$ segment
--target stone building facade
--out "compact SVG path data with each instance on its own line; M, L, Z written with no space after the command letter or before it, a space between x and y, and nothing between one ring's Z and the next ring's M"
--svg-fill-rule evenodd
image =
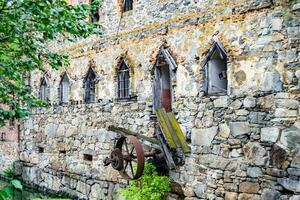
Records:
M115 196L116 189L126 183L114 169L102 166L104 158L109 155L115 140L119 135L106 129L112 125L126 128L153 137L155 120L153 113L155 101L159 101L161 105L170 107L177 119L191 148L191 153L185 154L184 163L168 173L171 179L181 185L184 194L171 194L169 198L190 200L203 199L252 199L289 199L294 200L300 198L300 119L299 114L300 84L300 5L298 1L258 0L223 1L193 0L133 0L132 10L122 13L122 0L104 0L99 11L99 23L103 26L104 34L100 36L94 36L74 44L54 45L50 47L61 52L70 52L70 66L57 71L50 70L46 73L34 72L31 77L31 86L36 94L46 98L52 104L47 108L40 108L33 110L33 115L22 122L20 136L20 159L23 166L22 175L25 181L59 192L64 192L83 199L108 199ZM159 100L155 94L154 84L158 76L156 70L158 65L168 67L159 72L164 96ZM122 89L126 98L120 94L120 67L125 61L128 73Z
M0 127L0 174L6 169L12 167L14 162L18 160L19 160L19 125L16 121L12 120L8 120L6 126L2 127Z

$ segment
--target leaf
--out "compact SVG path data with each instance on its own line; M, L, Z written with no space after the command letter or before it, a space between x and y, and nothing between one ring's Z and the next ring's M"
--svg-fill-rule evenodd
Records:
M23 187L20 181L18 180L12 180L11 183L15 189L17 189L22 190L23 188Z

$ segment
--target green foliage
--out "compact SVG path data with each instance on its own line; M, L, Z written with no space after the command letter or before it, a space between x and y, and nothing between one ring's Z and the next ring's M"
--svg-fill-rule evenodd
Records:
M60 54L56 52L52 52L48 47L50 42L54 40L58 42L73 41L80 37L87 37L92 34L97 34L101 32L99 24L91 23L87 20L99 6L100 1L96 0L92 5L86 4L81 4L74 6L70 5L64 0L0 0L0 105L6 105L0 111L0 125L4 125L8 119L18 119L30 115L29 108L48 105L40 100L32 94L30 87L26 86L25 81L30 75L30 72L37 69L44 71L44 65L46 64L55 69L68 65L68 54Z
M142 177L136 180L131 180L125 189L120 190L119 193L127 200L160 200L165 198L166 193L170 191L170 180L168 177L164 176L159 176L156 170L155 166L149 163L146 163L143 175Z
M14 167L10 167L4 170L4 175L9 178L16 179L17 176L16 176Z
M20 181L15 179L13 179L8 185L1 189L0 190L0 200L9 200L13 199L14 190L16 189L18 190L22 190L23 188L23 187Z
M15 171L13 167L10 168L6 168L8 169L4 170L4 175L7 177L12 179L8 185L3 188L0 188L0 200L9 200L13 199L14 191L15 190L23 190L22 182L16 179Z

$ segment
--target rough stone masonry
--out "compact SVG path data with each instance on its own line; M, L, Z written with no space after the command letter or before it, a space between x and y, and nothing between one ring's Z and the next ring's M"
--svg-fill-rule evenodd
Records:
M199 199L254 200L258 199L271 200L275 199L292 200L300 199L300 119L299 115L300 83L300 1L260 0L219 1L201 0L133 0L133 10L121 14L120 0L105 0L99 10L100 20L105 34L72 44L57 44L50 47L61 52L71 52L71 65L58 71L50 70L45 74L34 72L31 77L31 85L38 96L42 78L46 78L48 97L52 106L33 110L33 115L22 122L20 136L20 158L22 165L22 177L30 184L42 186L57 193L64 192L82 199L109 199L115 197L115 190L127 183L112 168L103 166L103 160L109 153L118 134L107 130L109 125L119 126L153 137L155 119L153 115L153 71L161 46L165 45L177 64L177 68L171 74L171 98L172 110L180 124L191 147L192 151L184 156L184 164L169 172L171 179L179 184L184 192L170 194L168 199L178 199L193 200ZM208 95L205 91L207 80L206 68L202 65L215 41L216 37L227 52L227 90L225 95ZM118 100L118 69L121 58L125 60L130 69L130 97L124 101ZM84 103L85 88L83 82L90 67L97 76L94 103ZM60 105L58 90L62 76L66 71L70 80L69 102ZM90 155L91 159L85 159L85 155Z

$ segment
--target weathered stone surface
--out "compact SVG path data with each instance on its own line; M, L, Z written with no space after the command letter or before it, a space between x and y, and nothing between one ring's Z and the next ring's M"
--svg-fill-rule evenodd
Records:
M230 160L222 157L221 156L211 155L199 155L199 164L216 169L220 169L223 170L227 167L230 162Z
M226 192L225 195L225 200L237 200L238 196L238 194L234 192Z
M193 145L206 146L210 146L212 141L218 132L218 127L210 127L212 128L200 129L192 129L191 137L192 143Z
M254 178L257 178L262 176L263 175L262 172L261 168L257 167L248 167L247 170L247 176Z
M300 195L294 195L290 198L288 199L290 200L300 200ZM300 9L300 5L299 3L299 7Z
M289 174L295 176L299 176L300 178L300 169L296 168L289 168L287 169L288 173Z
M95 184L91 187L90 198L93 199L105 199L105 195L103 190L103 186L102 186L99 184Z
M278 178L277 180L279 184L281 184L285 189L295 192L300 192L300 182L297 180L290 179L284 178Z
M277 72L266 72L263 77L263 78L261 82L261 87L263 91L275 91L277 92L282 91L283 87L283 84L281 80L280 79L280 74Z
M88 195L90 192L91 188L92 187L87 184L81 181L78 181L77 185L76 190L85 195Z
M269 158L266 150L258 143L253 143L249 142L243 147L243 151L247 160L248 160L252 163L258 166L263 166L267 164L269 160Z
M274 177L284 177L286 174L286 172L282 170L274 168L267 168L266 170L266 174L270 175Z
M45 134L51 136L55 135L58 125L57 124L49 123L51 124L47 124L45 128Z
M264 189L261 196L261 200L280 200L280 197L281 195L279 191L272 189Z
M274 127L266 127L261 129L261 141L264 142L276 142L278 138L280 130L278 129L280 128Z
M273 146L271 152L271 157L272 165L277 166L275 167L281 168L283 166L288 154L286 150L280 146L276 144L274 145Z
M193 187L195 193L197 197L202 198L206 197L205 196L206 186L204 183L197 182L199 183L196 183Z
M214 102L214 107L218 108L227 107L228 107L228 97L222 97L220 98L219 98L215 100L214 100L213 104Z
M260 187L259 183L255 182L241 182L239 185L239 192L244 193L252 193L254 194L258 192L260 188Z
M235 137L241 135L248 134L250 131L249 123L247 122L232 122L228 125L230 125L230 133Z
M238 200L260 200L261 199L259 195L252 194L242 193L240 195L239 193Z
M295 126L292 126L292 127L282 130L282 132L281 136L280 141L286 148L293 149L299 146L300 144L300 129Z
M243 104L245 108L252 108L256 106L256 99L253 97L248 97L244 99Z
M299 168L300 170L300 148L298 147L295 151L295 153L294 153L292 161L290 166L295 168Z
M279 108L293 109L297 109L299 106L299 101L294 99L279 99L277 100L276 101L276 106Z
M219 131L218 135L225 138L228 138L230 134L230 130L227 124L225 122L224 124L220 124L219 127Z
M284 108L277 108L275 111L275 117L297 117L298 113L297 110L291 110Z
M292 9L294 11L300 10L300 3L298 3L294 5Z

